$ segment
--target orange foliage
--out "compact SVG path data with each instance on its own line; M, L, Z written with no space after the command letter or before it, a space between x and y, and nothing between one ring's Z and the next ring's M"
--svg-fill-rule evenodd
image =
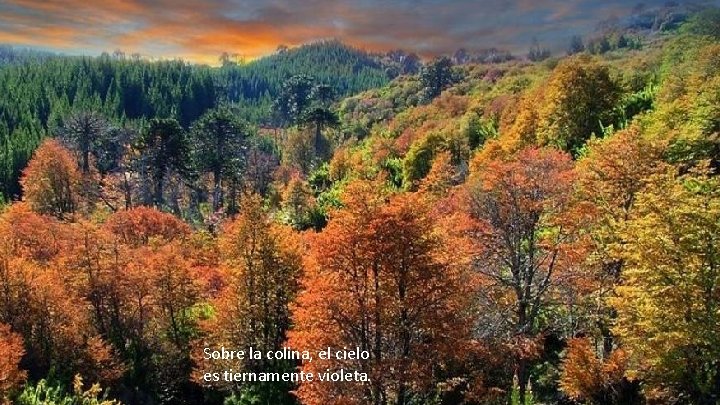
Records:
M123 243L133 246L145 245L149 243L151 239L161 239L167 241L186 238L190 233L190 228L187 224L170 214L159 211L153 208L143 206L127 210L115 212L105 223L106 230L119 237Z
M441 233L436 232L425 202L411 195L395 196L388 201L369 183L355 183L348 186L344 199L345 207L335 213L324 231L310 238L311 250L306 262L305 290L299 297L292 316L296 327L290 332L289 344L297 350L307 349L357 347L370 352L370 361L340 360L316 361L302 365L303 370L315 372L343 368L368 373L371 382L337 384L315 381L300 385L298 395L305 404L357 404L374 403L382 398L392 402L400 402L414 391L426 391L431 380L431 370L448 364L464 346L469 324L464 319L468 284L463 280L463 266L456 252L446 252Z
M116 379L123 371L114 359L107 358L101 350L110 350L95 332L87 310L87 303L73 291L61 272L53 268L43 268L24 259L9 259L0 269L0 283L6 286L1 295L0 312L0 320L9 324L24 337L27 350L28 364L32 365L29 371L35 375L44 375L52 368L81 373L96 380L108 381Z
M446 194L454 182L455 169L451 164L451 155L447 152L441 152L435 158L428 174L420 183L419 191L423 192L427 192L439 197Z
M569 340L567 351L561 367L560 389L572 399L579 401L591 401L595 403L612 403L613 388L623 383L625 371L627 367L628 357L627 353L621 349L615 349L605 361L598 358L589 340L585 338L577 338Z
M290 305L298 291L302 252L298 237L291 229L272 222L262 208L262 201L258 196L252 195L245 198L241 214L223 228L219 241L224 287L217 298L212 301L216 316L203 325L207 335L201 344L196 345L198 364L194 376L198 383L205 383L201 376L206 372L231 368L235 370L270 371L264 361L248 361L240 365L235 361L228 365L220 361L203 362L201 347L231 347L244 350L251 346L262 352L280 349L286 338L286 333L290 326Z
M9 393L23 383L26 377L26 372L19 368L19 364L25 352L22 337L16 333L12 332L9 325L0 323L0 401L7 401Z
M54 218L40 215L30 210L25 203L17 203L8 208L0 217L0 240L9 254L34 260L40 263L46 263L55 257L67 247L66 240L66 229Z
M484 332L499 337L514 336L520 346L528 346L540 332L539 315L548 307L560 300L574 300L573 288L581 282L584 274L577 270L587 254L587 243L581 231L589 212L584 206L574 204L572 193L576 177L570 156L557 150L528 148L520 151L510 159L489 161L468 181L469 213L485 227L475 235L481 248L477 256L477 266L485 292L482 302L481 324L494 325L497 329ZM521 397L529 376L527 350L522 350L517 356L517 371L520 381Z
M32 158L23 172L20 182L23 190L24 199L35 212L56 216L58 219L63 219L74 213L78 209L81 184L81 174L76 162L70 151L65 148L56 139L48 139L42 143L34 153Z

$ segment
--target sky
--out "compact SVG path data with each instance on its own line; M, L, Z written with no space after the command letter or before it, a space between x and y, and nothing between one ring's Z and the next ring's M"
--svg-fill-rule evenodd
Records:
M235 53L249 59L272 53L280 45L292 46L323 39L336 39L369 51L385 51L399 48L416 52L426 57L451 53L461 47L469 50L495 47L516 52L526 52L535 37L545 46L557 49L566 45L570 36L591 32L599 21L626 14L639 3L632 0L384 0L233 0L229 1L209 0L0 0L0 43L29 46L72 54L93 54L120 49L126 53L163 58L180 58L199 63L216 63L221 52ZM668 0L641 0L648 7L664 4Z

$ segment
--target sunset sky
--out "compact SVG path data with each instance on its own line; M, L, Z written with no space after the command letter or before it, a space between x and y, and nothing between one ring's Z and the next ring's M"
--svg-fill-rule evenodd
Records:
M335 38L367 50L407 49L428 56L452 52L461 47L472 49L496 47L524 53L534 36L550 47L562 47L571 35L591 32L599 20L626 14L637 2L618 0L599 1L583 0L411 0L389 1L374 0L234 1L202 0L75 0L59 1L27 0L0 0L0 43L38 47L73 54L93 54L120 49L126 52L158 57L181 57L195 62L214 63L223 50L250 58L270 53L281 44L292 46L320 39ZM646 6L665 4L667 0L643 0Z

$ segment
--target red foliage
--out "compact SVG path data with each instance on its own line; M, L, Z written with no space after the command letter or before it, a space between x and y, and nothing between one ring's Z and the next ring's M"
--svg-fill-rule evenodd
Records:
M118 237L124 243L132 246L145 245L149 243L151 239L157 238L167 241L186 238L190 235L191 230L189 226L174 216L149 207L138 207L129 210L119 211L111 216L105 224L107 230Z

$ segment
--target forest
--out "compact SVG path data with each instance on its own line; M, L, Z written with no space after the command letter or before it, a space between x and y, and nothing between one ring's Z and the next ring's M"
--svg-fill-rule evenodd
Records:
M248 62L226 52L217 67L114 53L84 58L0 46L0 360L0 404L438 405L549 404L720 404L720 103L720 8L687 9L670 3L660 9L643 9L589 37L572 36L564 54L553 54L535 40L521 57L502 50L465 51L425 60L410 52L369 53L334 40L278 49L274 54ZM345 370L367 373L368 382L207 382L202 375L231 368L238 373ZM260 359L205 361L203 352L218 349L271 351L361 348L370 358L329 359L327 363Z

